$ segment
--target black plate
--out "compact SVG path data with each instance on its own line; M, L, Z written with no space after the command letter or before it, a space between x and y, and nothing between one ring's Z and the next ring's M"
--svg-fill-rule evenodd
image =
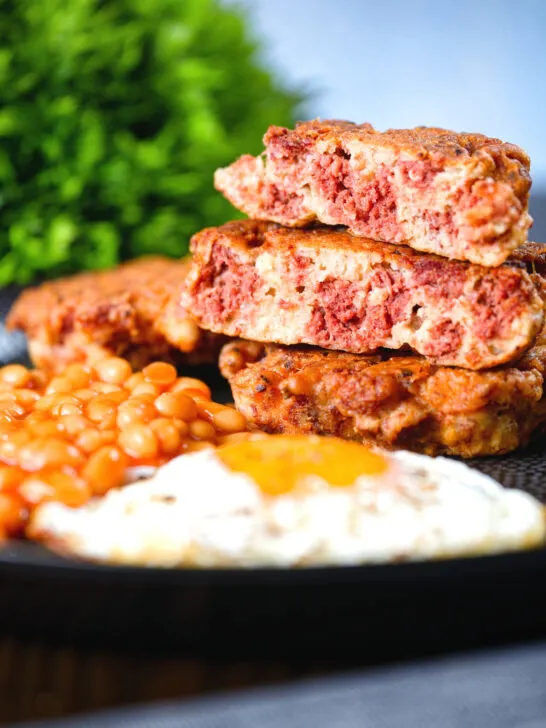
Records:
M0 559L0 629L12 633L97 646L111 646L165 653L260 656L271 655L328 657L349 656L371 662L546 635L546 614L542 586L546 573L546 550L437 562L392 565L294 570L166 570L111 567L77 563L55 557L34 544L22 543L6 547Z
M101 566L62 559L33 543L11 542L0 549L0 631L33 637L172 653L194 651L199 654L288 654L326 656L343 654L357 657L360 663L463 647L546 635L546 612L542 594L546 571L546 550L448 561L342 568L222 570L153 569ZM502 458L477 460L473 464L507 486L525 489L546 502L546 454L538 448ZM24 340L0 330L0 365L14 360L25 361ZM214 386L217 398L226 397L226 385L211 370L196 372ZM6 311L16 291L10 290L0 297L0 314Z

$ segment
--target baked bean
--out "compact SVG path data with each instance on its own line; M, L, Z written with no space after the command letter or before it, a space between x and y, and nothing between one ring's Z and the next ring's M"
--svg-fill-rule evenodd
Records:
M9 432L0 443L0 460L9 465L18 465L18 455L20 448L29 443L32 438L31 432L27 430Z
M233 409L210 401L210 391L205 383L190 377L177 378L175 367L164 362L152 362L143 371L133 373L128 363L118 357L98 359L92 366L72 364L60 375L52 377L43 372L14 365L0 369L0 536L21 530L30 511L42 501L54 500L78 507L92 495L102 495L111 488L122 485L128 468L143 463L159 466L176 455L225 443L239 431L247 428L244 418Z
M19 429L17 421L7 416L0 416L0 441L4 440L9 434L18 430Z
M124 359L117 357L111 357L98 361L95 365L95 370L102 381L113 384L121 384L127 380L131 375L132 373L130 364Z
M243 415L234 409L217 403L205 401L197 401L197 408L199 412L207 421L212 423L218 430L228 433L233 433L243 431L246 427L246 420Z
M5 403L0 403L0 407L3 412L3 416L7 418L15 419L19 419L23 418L26 414L26 409L22 406L14 402L6 402L5 406L1 406L1 405Z
M233 444L247 440L253 438L253 433L245 431L243 432L237 432L229 434L221 435L218 438L217 443L219 447L221 446Z
M140 394L131 394L130 400L133 402L147 405L151 404L153 405L154 400L154 396L149 393L144 393Z
M118 447L110 445L105 445L92 454L82 471L82 475L85 481L90 484L91 492L95 495L105 494L111 488L120 486L123 482L125 473L129 463L127 456Z
M82 404L77 398L69 394L63 394L58 396L50 408L51 409L51 413L54 417L58 417L67 414L81 413L82 409L83 409Z
M86 453L90 453L98 449L103 443L100 430L90 427L81 431L76 438L75 443L79 449Z
M119 443L123 450L130 456L138 460L151 459L156 458L158 451L158 440L152 428L144 424L135 423L128 427L119 434Z
M33 474L24 479L19 488L19 492L30 506L51 500L59 501L70 507L77 507L83 505L89 498L91 494L90 488L87 482L81 478L56 470L48 471L46 470L40 473Z
M119 392L120 390L119 386L110 383L99 381L101 382L96 382L91 385L93 390L99 393L108 395L114 393Z
M116 391L112 391L108 393L107 398L112 401L119 405L120 404L125 401L130 397L130 392L125 389L117 388Z
M85 388L81 389L78 389L73 392L74 396L81 402L86 402L92 400L96 396L96 392L90 388Z
M201 400L208 400L208 399L203 391L199 389L189 388L183 389L178 391L192 398L196 401Z
M161 387L169 387L176 381L177 375L176 369L173 365L163 362L154 362L143 369L142 371L145 381Z
M86 415L92 422L97 423L101 426L109 427L114 425L116 421L118 409L115 402L107 397L106 395L97 395L96 398L88 402L86 409Z
M5 384L11 387L25 387L29 381L30 377L30 372L26 367L16 364L12 364L0 368L0 381Z
M212 442L201 440L203 441L197 441L189 442L187 446L187 452L194 452L203 450L208 449L213 449L214 447Z
M46 385L50 378L46 372L39 370L35 369L31 371L31 379L28 385L29 387L42 390Z
M101 444L111 444L116 442L118 438L118 433L114 430L108 429L104 429L100 431Z
M182 437L186 436L187 435L189 431L189 427L188 423L184 421L174 417L172 421L175 426Z
M294 374L288 378L285 386L289 393L296 396L309 395L312 393L315 383L312 377L304 376L301 374Z
M129 377L124 386L128 389L133 390L137 386L145 381L142 372L136 372Z
M16 398L17 402L26 408L30 408L40 397L39 393L31 389L24 388L16 390Z
M89 368L79 364L71 364L64 371L63 376L71 382L73 386L73 389L86 388L89 384L91 377L90 369Z
M3 492L15 490L21 482L23 478L23 472L19 468L6 465L0 465L0 491Z
M72 415L76 415L81 413L83 408L81 404L63 403L58 410L58 416Z
M17 455L19 466L26 471L37 471L46 467L64 466L75 467L81 466L83 462L83 456L75 446L64 441L58 437L41 437L36 438L19 448Z
M169 324L169 337L171 342L177 346L182 352L190 352L194 350L201 335L201 332L194 320L189 317L179 321L175 324Z
M122 430L129 426L138 423L145 423L150 421L156 417L156 411L153 405L149 401L136 400L131 398L119 406L117 414L117 426Z
M182 436L179 430L176 426L173 421L167 418L158 418L151 421L149 426L153 431L158 439L161 451L167 454L175 453L179 451L182 440Z
M197 408L194 400L185 394L179 393L165 392L155 400L154 405L159 414L169 417L174 417L186 421L194 420L197 416Z
M216 431L212 424L203 420L196 419L189 424L189 431L192 438L199 440L215 441L216 437Z
M25 425L27 428L37 423L49 420L50 416L48 412L44 410L34 410L26 417L25 421Z
M46 394L52 394L69 393L73 391L73 386L71 382L67 378L61 377L56 377L50 381L46 389Z
M0 394L0 405L3 409L8 407L17 401L17 395L15 391L2 391Z
M154 400L161 393L161 389L157 386L150 382L144 381L135 386L132 391L134 396L143 395L150 395Z
M90 426L90 421L81 414L77 413L70 413L72 414L63 415L59 418L58 423L61 429L68 435L72 437L83 431Z
M82 478L71 475L62 471L54 471L45 475L46 481L53 488L53 500L61 502L70 507L77 507L82 505L87 502L92 494L88 483Z
M34 410L50 410L52 406L57 402L57 396L53 394L48 394L50 395L45 395L38 400L37 401L34 406Z
M183 392L188 395L188 390L192 392L198 392L203 398L210 399L211 397L211 392L209 387L203 382L197 379L186 377L180 377L171 388L171 392Z
M58 421L51 420L47 420L36 424L32 426L31 430L33 438L56 437L59 433L60 429Z

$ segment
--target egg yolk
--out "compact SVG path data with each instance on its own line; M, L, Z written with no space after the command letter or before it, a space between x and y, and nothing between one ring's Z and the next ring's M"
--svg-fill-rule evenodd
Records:
M359 476L379 476L389 467L384 457L360 444L327 437L279 435L257 440L244 441L219 448L216 454L223 464L233 471L243 473L252 478L264 493L270 495L279 495L291 492L306 476L318 476L332 486L342 487L351 486Z

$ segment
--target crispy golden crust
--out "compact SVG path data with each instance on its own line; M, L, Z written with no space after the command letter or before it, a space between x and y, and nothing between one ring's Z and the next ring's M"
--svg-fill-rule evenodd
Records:
M266 153L258 158L245 155L228 167L217 171L214 184L233 204L252 218L272 221L289 226L305 226L316 221L330 225L345 225L355 234L393 243L404 243L419 250L489 266L500 265L516 247L525 241L527 231L532 221L527 210L530 185L529 158L520 147L478 134L456 133L444 129L422 127L378 132L368 124L359 125L335 120L303 122L293 130L271 126L264 138Z
M442 165L472 166L476 161L485 158L492 161L491 170L496 180L509 182L518 197L526 204L530 188L530 158L524 150L516 145L478 133L456 132L440 128L421 126L410 129L391 129L381 132L368 123L358 124L341 120L313 120L298 123L294 130L274 126L270 127L264 137L265 146L280 138L283 145L329 143L342 147L355 142L393 150L398 155L403 153L420 159L431 158Z
M224 338L200 330L187 312L181 310L178 304L179 291L189 269L189 260L176 261L158 257L149 257L126 263L113 270L85 273L43 284L22 293L10 311L7 321L7 328L24 330L28 338L30 355L36 365L47 370L61 370L68 362L93 360L111 354L126 356L137 369L154 359L161 358L176 364L214 362Z
M519 264L523 266L530 272L539 274L544 277L546 276L546 243L530 242L526 242L513 251L509 260L514 265Z
M252 342L235 341L225 345L220 358L221 371L229 381L237 407L255 427L270 433L312 433L333 435L390 448L403 448L429 454L444 454L467 457L505 453L527 443L534 429L546 419L546 402L543 396L543 376L535 367L545 368L546 354L544 347L532 350L525 362L513 367L479 372L436 366L421 357L395 356L390 351L376 356L361 356L303 347L266 346Z
M209 242L213 243L220 239L225 239L234 248L242 251L263 249L273 255L278 249L289 250L295 255L302 244L310 245L318 253L322 250L329 249L350 255L365 249L388 263L394 263L402 258L435 261L455 271L468 270L481 267L464 261L448 260L441 256L430 254L425 255L405 245L388 244L361 236L354 236L341 227L317 225L305 230L287 228L273 222L248 219L230 221L217 227L205 228L193 236L191 244L192 254L199 254L201 248ZM528 241L513 251L501 268L523 268L531 272L546 272L546 243L541 243ZM187 263L190 268L194 259L187 259Z
M378 347L412 350L440 364L481 370L516 360L532 343L543 322L542 279L532 271L535 258L540 262L544 247L527 244L526 251L494 269L417 252L408 247L377 242L324 226L306 230L296 230L261 221L244 220L201 231L192 238L193 265L187 279L183 302L201 327L231 336L286 345L306 344L355 353L373 353Z

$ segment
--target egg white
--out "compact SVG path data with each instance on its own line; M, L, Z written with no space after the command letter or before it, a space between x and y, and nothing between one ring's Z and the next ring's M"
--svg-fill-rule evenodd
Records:
M491 478L456 461L401 452L384 454L390 466L379 476L360 476L351 487L333 487L317 476L306 477L295 490L280 496L266 496L249 476L229 470L211 449L177 457L157 471L153 477L115 491L76 510L53 502L38 507L31 526L31 534L62 553L103 562L166 567L290 566L358 564L488 553L536 546L546 539L545 509L525 492L504 489Z

